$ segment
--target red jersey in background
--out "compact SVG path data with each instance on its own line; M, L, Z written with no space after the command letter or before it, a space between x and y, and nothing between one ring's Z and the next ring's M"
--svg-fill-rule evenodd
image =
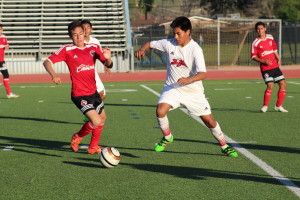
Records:
M8 44L6 36L2 34L0 37L0 62L3 62L4 60L5 47L9 45Z
M280 67L279 66L277 60L274 54L274 52L277 52L277 45L272 35L267 34L265 39L262 39L256 38L252 44L251 49L251 58L257 57L261 59L267 59L271 61L273 63L270 65L260 64L261 71L264 71L276 68Z

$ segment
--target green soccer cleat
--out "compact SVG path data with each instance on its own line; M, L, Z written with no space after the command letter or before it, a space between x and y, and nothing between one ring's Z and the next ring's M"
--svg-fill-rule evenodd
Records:
M169 140L168 141L165 137L165 135L160 142L156 145L154 150L158 152L160 152L164 150L166 148L167 144L171 143L173 140L174 139L172 135L172 138Z
M89 122L90 121L88 117L84 116L83 119L84 122Z
M221 149L222 153L223 153L229 157L238 157L238 154L234 148L227 144L227 147L225 149Z

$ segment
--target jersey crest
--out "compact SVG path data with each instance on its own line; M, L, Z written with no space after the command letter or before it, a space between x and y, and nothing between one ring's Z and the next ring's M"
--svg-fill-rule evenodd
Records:
M185 64L184 60L178 59L173 59L171 63L169 64L174 65L176 65L178 67L182 66L187 67L186 62Z

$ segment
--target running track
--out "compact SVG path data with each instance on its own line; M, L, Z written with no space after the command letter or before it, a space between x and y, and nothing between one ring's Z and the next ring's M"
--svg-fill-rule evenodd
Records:
M138 71L140 72L118 73L104 74L100 73L101 80L104 82L129 81L165 81L166 71L156 71L152 72L150 71L144 72ZM235 68L233 69L223 68L219 70L208 70L207 80L228 79L262 79L259 69L248 69L245 67ZM35 75L10 75L10 83L52 83L51 77L47 74L37 74ZM295 66L291 66L281 67L282 72L286 78L300 78L300 66ZM69 74L59 74L63 82L70 82Z

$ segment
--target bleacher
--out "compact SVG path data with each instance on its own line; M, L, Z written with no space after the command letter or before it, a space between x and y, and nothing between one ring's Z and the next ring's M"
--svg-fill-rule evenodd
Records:
M109 46L115 55L120 54L125 55L131 47L131 40L131 36L128 37L127 30L129 27L126 20L126 10L125 4L126 0L51 0L22 0L18 1L12 0L0 0L0 21L3 25L5 35L7 36L10 48L7 52L8 59L13 56L14 59L24 57L29 58L31 56L38 60L45 58L55 51L63 45L72 43L67 33L67 25L72 21L76 20L89 19L93 25L93 31L92 36L98 38L102 46Z

